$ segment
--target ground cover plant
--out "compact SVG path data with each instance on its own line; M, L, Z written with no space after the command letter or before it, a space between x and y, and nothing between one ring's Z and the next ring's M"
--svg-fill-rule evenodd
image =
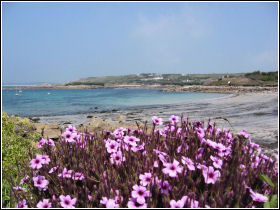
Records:
M10 188L12 187L10 182L9 176L12 176L14 179L19 181L21 176L18 172L15 166L16 165L16 161L28 158L28 152L33 149L31 143L36 142L40 139L40 135L32 131L32 126L30 122L27 118L22 119L22 118L14 116L9 117L7 113L4 112L2 115L2 141L1 139L2 147L2 207L11 207L10 200Z
M26 160L20 167L25 174L19 182L13 181L13 196L19 208L30 207L61 207L68 208L73 207L86 208L97 207L116 208L120 207L127 208L172 208L187 207L191 208L240 207L277 207L278 177L278 170L276 166L276 157L263 154L261 148L250 140L250 135L244 131L234 135L227 129L220 129L212 122L191 122L175 116L170 116L168 124L163 125L162 118L152 117L152 128L148 128L147 124L135 130L128 128L119 128L112 132L104 130L100 133L78 132L75 127L69 126L61 136L59 141L55 142L50 139L41 139L36 154L30 153L30 159Z

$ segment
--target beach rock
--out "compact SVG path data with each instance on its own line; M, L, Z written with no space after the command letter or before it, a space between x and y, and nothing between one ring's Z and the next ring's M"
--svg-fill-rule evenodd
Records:
M46 123L33 123L34 129L35 127L36 132L41 133L42 133L43 128L44 130L45 124Z
M118 116L114 118L114 121L125 121L126 120L126 116L122 115L118 115Z
M32 120L31 121L36 123L39 122L40 118L36 117L32 117L28 119Z
M33 126L37 133L38 133L42 134L43 138L59 139L58 138L60 137L61 133L61 128L57 125L53 124L37 123L33 123Z
M93 127L91 128L96 128L100 127L105 126L105 123L103 119L94 117L95 118L91 118L89 121L88 126Z
M87 117L87 118L91 118L94 117L90 115L88 116Z
M43 135L44 138L59 139L59 138L61 135L61 129L58 125L52 124L45 124Z
M98 106L95 106L94 109L98 109Z

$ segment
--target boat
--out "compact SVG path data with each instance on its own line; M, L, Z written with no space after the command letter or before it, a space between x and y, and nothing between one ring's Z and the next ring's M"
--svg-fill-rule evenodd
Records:
M16 94L14 95L18 96L19 95L18 90L17 88L16 90Z

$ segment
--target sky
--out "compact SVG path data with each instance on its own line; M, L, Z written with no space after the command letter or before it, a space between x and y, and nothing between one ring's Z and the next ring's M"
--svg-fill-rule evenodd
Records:
M90 77L144 73L235 73L250 72L258 70L265 71L278 71L278 2L154 2L2 2L2 83L30 83L37 82L60 83L82 78Z

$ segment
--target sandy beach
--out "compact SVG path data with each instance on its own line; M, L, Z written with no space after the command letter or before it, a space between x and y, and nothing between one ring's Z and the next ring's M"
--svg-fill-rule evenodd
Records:
M144 122L145 121L151 122L151 116L157 116L163 118L164 121L168 121L169 116L173 114L179 116L183 114L184 118L188 118L192 121L196 120L211 121L216 122L220 128L226 128L235 133L242 131L244 129L251 134L251 140L259 144L264 148L272 152L278 152L278 92L272 91L263 91L261 92L249 92L229 95L229 96L217 99L202 99L191 102L172 105L165 105L158 107L144 109L126 110L116 110L105 112L100 112L96 111L92 113L76 115L70 115L47 117L40 117L39 122L51 124L57 124L61 126L65 126L68 124L78 126L82 124L86 126L92 118L100 118L104 120L116 119L120 116L124 116L124 121L132 124L136 121ZM227 121L221 118L227 119Z

